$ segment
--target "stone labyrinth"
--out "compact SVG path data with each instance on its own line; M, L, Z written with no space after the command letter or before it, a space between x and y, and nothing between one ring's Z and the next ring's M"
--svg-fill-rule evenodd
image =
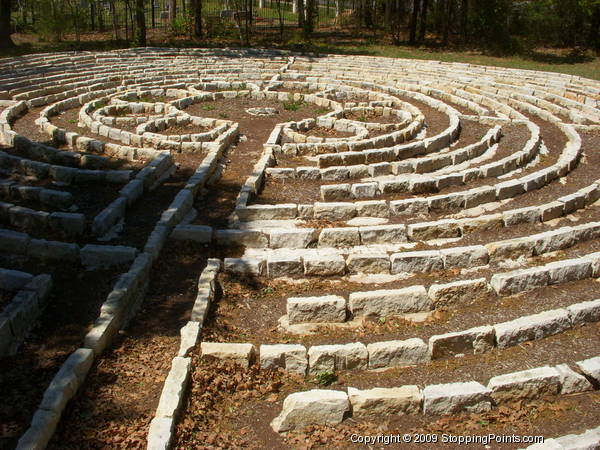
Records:
M600 284L600 83L575 76L439 62L349 56L307 57L272 52L138 49L112 52L36 55L0 61L0 246L3 253L0 274L0 349L3 355L15 355L61 286L51 270L57 264L86 275L112 270L115 278L75 349L47 383L18 443L23 449L49 442L68 401L86 385L86 376L144 301L152 267L171 245L193 245L207 262L196 275L178 352L166 356L170 366L148 433L149 449L186 444L177 426L188 417L198 372L226 360L247 368L291 377L275 401L261 401L263 428L276 437L307 427L392 420L391 429L402 429L403 420L492 411L517 400L555 402L577 392L583 404L599 405ZM600 441L600 422L570 426L567 420L548 436L559 449ZM245 300L235 291L257 284L263 288Z

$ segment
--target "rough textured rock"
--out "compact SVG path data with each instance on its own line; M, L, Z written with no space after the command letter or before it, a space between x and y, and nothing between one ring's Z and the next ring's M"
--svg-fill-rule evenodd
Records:
M430 337L429 342L429 347L432 358L441 358L453 356L457 354L476 353L481 353L493 349L495 342L495 334L493 326L482 326L462 331L443 334Z
M451 305L462 303L468 304L479 299L484 298L490 294L491 290L485 278L470 280L464 280L442 284L434 284L430 286L428 293L436 308L440 308Z
M544 312L537 314L523 317L510 321L494 325L498 348L504 348L513 346L525 341L540 339L549 336L563 332L571 327L571 323L567 309L559 309Z
M592 390L593 388L592 384L582 375L574 371L566 364L562 364L555 367L560 376L560 394L568 394L582 392Z
M488 386L492 391L492 398L498 403L522 399L531 399L540 397L546 395L555 395L559 392L560 386L560 375L556 368L544 367L527 370L494 377L489 381Z
M260 345L260 367L266 369L280 367L289 372L305 375L308 367L307 351L303 345L295 344L279 344L275 345Z
M340 275L344 274L346 267L345 260L340 254L332 253L323 253L319 254L311 253L304 256L303 257L305 275L327 276Z
M423 392L425 414L442 415L454 414L465 411L477 413L488 411L491 409L491 390L472 380L471 382L466 382L432 385L426 386Z
M384 419L388 416L403 414L417 414L421 412L421 407L423 395L418 387L413 385L407 385L395 388L376 388L364 390L348 387L348 395L352 408L352 416L357 418L368 417L375 417Z
M366 369L368 365L369 355L367 348L363 343L357 343L311 346L308 351L309 365L309 370L311 374L316 374L321 372L357 369L361 370Z
M350 406L347 394L340 391L314 389L309 391L293 393L284 400L281 413L271 422L271 426L275 432L283 432L303 428L309 425L335 425L341 423L345 415L350 411Z
M529 269L517 270L512 272L497 274L493 275L490 284L498 295L511 295L527 291L548 285L549 281L549 275L547 267L534 267Z
M331 296L311 297L292 297L287 299L287 309L288 319L290 324L318 322L344 322L346 319L346 300L340 296L329 295Z
M429 352L428 347L423 340L416 338L412 338L407 340L400 340L372 343L367 345L367 349L369 354L369 369L400 367L414 365L428 362L431 358Z
M567 307L570 317L571 321L574 326L582 324L588 322L596 322L600 321L600 299L594 300L580 303Z
M390 273L390 260L387 253L379 252L370 252L368 253L354 253L349 255L346 261L347 268L350 273Z
M362 317L383 317L408 313L413 313L427 311L431 310L433 305L427 294L426 289L422 286L412 286L404 289L386 290L381 290L362 292L354 292L349 295L349 309L355 318Z
M576 363L578 368L588 377L593 380L596 384L600 384L600 357L596 357L588 359Z
M430 251L419 251L398 253L391 255L391 270L392 274L422 272L429 272L443 269L443 262L439 251L432 250Z
M254 361L256 352L255 348L252 344L242 343L224 343L202 342L201 345L201 353L203 357L213 357L220 360L226 360L231 361L240 365L243 367L249 367Z

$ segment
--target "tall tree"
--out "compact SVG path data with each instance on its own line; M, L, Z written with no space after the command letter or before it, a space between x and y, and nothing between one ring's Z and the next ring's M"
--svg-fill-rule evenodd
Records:
M462 34L463 42L468 42L469 38L469 29L468 25L469 17L469 0L462 0L461 11L462 21L461 26L462 24Z
M197 38L202 38L203 34L202 21L202 0L192 0L192 7L194 19L194 36Z
M422 0L421 14L420 18L420 22L419 37L418 39L421 44L425 39L427 24L428 1L429 0Z
M421 3L420 0L413 0L412 10L412 14L410 22L409 31L409 43L413 45L416 44L417 31L418 17Z
M135 0L135 17L136 21L135 38L135 44L140 47L146 47L146 24L144 4L144 0Z
M16 46L15 45L11 38L11 0L0 0L0 47L7 48Z

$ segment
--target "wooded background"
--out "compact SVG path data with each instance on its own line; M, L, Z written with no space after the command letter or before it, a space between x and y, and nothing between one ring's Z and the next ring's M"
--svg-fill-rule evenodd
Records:
M373 33L376 38L397 44L459 45L482 48L501 53L516 53L538 45L600 50L600 0L0 0L0 46L8 48L14 44L10 35L15 32L36 33L42 40L57 42L68 38L78 42L85 33L101 33L104 39L129 42L133 45L145 46L149 32L185 37L198 41L222 37L238 39L241 45L252 45L253 38L269 33L273 40L283 41L292 29L305 41L321 30Z

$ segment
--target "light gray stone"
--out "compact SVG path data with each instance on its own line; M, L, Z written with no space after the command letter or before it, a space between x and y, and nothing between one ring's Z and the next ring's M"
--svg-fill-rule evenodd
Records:
M545 366L538 368L497 376L490 379L488 386L492 391L492 397L496 403L500 403L524 399L532 399L547 395L555 395L559 392L560 386L560 373L554 368Z
M346 269L345 261L341 254L333 253L328 253L316 254L312 252L303 256L304 270L305 275L326 276L343 275Z
M444 269L457 268L466 268L482 266L486 265L489 260L487 249L482 245L476 245L474 246L449 248L440 250L444 265Z
M593 390L592 384L582 375L574 371L566 364L560 364L555 367L560 376L560 387L561 385L560 394L562 395L583 392Z
M420 251L396 253L391 255L391 271L393 274L404 273L410 273L419 272L419 273L443 270L443 263L441 255L439 251L431 250L426 251Z
M290 255L291 256L281 255L269 255L267 259L267 275L269 278L292 277L297 277L302 276L304 272L302 259L298 256Z
M388 244L403 243L407 241L406 227L403 225L387 225L365 226L359 228L362 245L378 244Z
M312 346L308 349L309 367L309 373L315 375L322 372L333 372L343 370L362 370L367 369L368 365L369 356L367 348L364 344L357 342L356 343Z
M442 284L435 284L431 285L428 292L429 296L433 301L436 309L441 308L460 303L471 303L475 301L486 297L490 294L491 290L485 278L481 278L470 280L462 280L454 282Z
M549 281L549 273L547 267L533 267L528 269L518 270L506 273L497 274L493 275L490 284L497 294L503 296L517 294L548 285Z
M303 428L309 425L335 425L341 423L345 415L350 411L350 406L347 394L343 392L330 390L320 390L316 389L311 391L293 393L284 400L281 413L271 422L271 426L275 432L283 432Z
M279 344L275 345L260 345L260 365L261 369L282 368L288 372L295 373L304 376L308 367L307 350L303 345L295 344Z
M310 244L316 240L316 230L313 228L304 228L292 229L278 228L268 230L269 238L269 244L271 248L307 248Z
M121 246L97 245L89 244L80 249L80 255L82 264L87 268L99 268L128 263L134 260L138 253L138 249L131 247Z
M332 221L337 221L348 220L356 216L356 208L353 203L337 202L324 203L316 202L314 205L313 214L316 219L324 219Z
M600 357L593 357L576 363L577 366L581 371L585 375L593 380L596 384L600 383Z
M540 339L563 332L571 328L571 323L567 309L558 309L543 312L538 314L523 317L510 321L501 323L494 325L496 336L497 344L499 348L504 348L516 345L522 342Z
M463 412L482 413L491 410L491 390L480 384L474 381L463 382L433 385L427 385L423 391L424 403L424 413L434 415L448 415Z
M567 308L573 326L583 324L589 322L600 322L600 299L594 300L580 303L569 306Z
M191 366L191 358L176 356L172 361L171 368L165 381L156 412L156 417L163 417L176 418L183 404L183 399L189 379L189 374Z
M390 260L387 253L378 252L372 251L374 252L362 253L353 253L349 255L346 261L347 268L350 273L385 273L389 274L390 270Z
M427 344L420 339L416 338L412 338L407 340L400 340L372 343L367 345L367 349L369 354L369 369L400 367L409 366L428 362L431 358L429 353Z
M319 247L329 247L344 248L356 246L360 244L360 236L358 228L350 227L345 227L341 228L324 228L319 235L318 243Z
M248 367L254 363L256 352L254 345L247 343L227 343L201 342L201 353L203 357L212 357L220 360L231 361L245 368Z
M355 318L362 317L383 317L402 314L422 312L431 310L433 306L431 301L428 296L426 290L423 286L413 286L402 289L386 290L380 290L364 292L354 292L349 295L349 309Z
M592 273L592 262L584 258L579 259L563 260L550 263L546 265L549 275L549 284L557 284L583 280L591 277Z
M418 387L414 385L407 385L395 388L376 388L364 390L348 387L348 395L352 408L352 415L356 418L370 417L379 418L383 418L390 416L409 414L411 415L420 413L423 395Z
M433 359L450 357L457 354L482 353L491 350L495 344L495 334L493 326L481 326L462 331L443 334L430 337L429 342L429 349Z
M445 219L432 222L424 222L416 224L412 224L408 225L408 235L412 241L424 241L445 238L455 238L461 236L461 230L458 221L451 219Z
M228 272L242 274L246 274L250 275L259 276L263 274L265 265L265 260L261 258L244 257L242 258L224 258L224 270Z
M346 301L342 296L328 295L330 296L312 297L291 297L287 299L287 309L288 319L290 324L304 323L333 322L344 322L346 319Z
M184 357L188 356L189 351L196 345L200 331L201 327L201 323L194 321L188 321L180 330L180 344L177 356Z

